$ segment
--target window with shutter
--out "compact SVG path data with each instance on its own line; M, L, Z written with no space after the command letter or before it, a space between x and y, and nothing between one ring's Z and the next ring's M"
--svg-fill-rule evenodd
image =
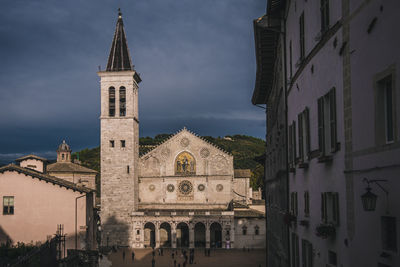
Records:
M324 156L325 154L325 138L324 119L324 104L323 97L322 97L318 99L318 136L320 156Z
M305 57L305 25L304 12L303 12L300 17L299 20L299 27L300 35L299 33L300 39L299 37L300 47L300 60L302 61Z
M381 145L390 144L396 141L396 120L394 116L396 112L395 105L396 107L396 98L394 97L396 94L394 83L394 74L390 74L381 79L376 82L375 103L375 135L377 145Z
M307 106L304 111L303 120L304 120L305 136L305 144L304 153L309 159L310 151L311 151L310 146L310 128L309 113L309 109Z
M330 134L331 148L331 152L335 152L337 149L337 132L336 127L337 129L336 114L336 92L335 88L331 88L333 89L329 92L330 114Z
M321 193L321 218L322 222L326 223L327 222L326 201L326 193Z
M298 234L292 233L292 267L299 267L300 265L299 248L299 239L297 235Z
M292 133L293 137L292 135L293 141L293 163L296 164L297 151L296 138L296 123L297 122L293 121L293 128Z
M304 162L304 149L303 132L303 113L299 113L301 114L298 114L298 130L299 148L299 154L300 162Z
M335 225L339 225L340 220L339 219L339 194L337 193L332 193L333 203L333 208L332 206L333 212L332 211L333 215L332 221Z
M319 149L320 153L319 162L324 162L332 159L330 154L335 152L338 150L337 129L336 103L336 91L333 87L327 94L322 97L318 98L318 131Z
M313 249L312 245L308 240L302 239L302 267L312 267L313 265Z
M288 152L289 156L288 154L289 162L289 167L293 167L292 156L292 145L293 147L292 140L292 125L289 125L288 130L289 134L288 132Z
M305 217L309 217L309 211L310 213L309 204L309 193L310 192L306 191L304 193L304 213Z
M321 4L320 8L321 14L321 31L322 33L326 32L329 28L329 0L321 0Z

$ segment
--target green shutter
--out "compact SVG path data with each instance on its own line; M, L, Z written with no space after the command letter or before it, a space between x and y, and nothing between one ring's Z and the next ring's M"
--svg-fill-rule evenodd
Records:
M336 97L335 88L334 89L333 87L329 93L330 113L330 133L331 139L330 137L331 143L331 151L334 152L337 150L337 132L336 127L337 129L336 114Z
M327 217L326 210L326 195L325 193L321 193L321 218L322 222L326 222Z
M309 159L310 155L310 150L311 152L310 143L310 130L309 113L309 109L307 106L304 111L303 120L304 118L305 125L304 125L306 129L305 130L306 136L304 137L305 139L305 146L304 151L303 153L307 155Z
M292 125L289 125L288 130L289 134L288 132L288 151L289 165L291 165L292 161Z
M304 162L304 150L303 143L304 145L303 138L303 114L301 113L299 114L298 115L298 129L299 147L299 156L302 162L303 160Z
M339 206L339 195L340 194L336 193L331 194L333 195L333 214L334 218L333 218L336 225L339 225L340 220L339 219L339 211L340 213Z
M296 139L296 123L297 122L293 121L293 128L292 132L293 136L293 162L295 165L296 161L297 154Z
M320 97L318 100L318 134L319 146L320 156L326 155L325 154L325 139L324 120L324 101L323 97Z

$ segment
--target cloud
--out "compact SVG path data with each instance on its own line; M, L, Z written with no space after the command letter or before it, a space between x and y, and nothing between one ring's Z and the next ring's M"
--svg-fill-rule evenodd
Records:
M135 65L143 80L140 86L139 104L142 135L152 135L163 132L170 132L188 123L202 135L246 134L261 137L265 136L265 114L250 103L255 77L255 62L252 20L265 13L265 1L251 0L208 0L200 1L180 0L117 1L73 0L64 2L47 0L39 1L19 0L3 3L0 13L0 57L2 61L0 72L0 153L16 153L28 151L51 151L62 138L69 137L75 149L94 146L99 143L99 119L100 104L99 79L96 74L98 66L105 67L116 22L116 10L119 5L122 9L129 47Z

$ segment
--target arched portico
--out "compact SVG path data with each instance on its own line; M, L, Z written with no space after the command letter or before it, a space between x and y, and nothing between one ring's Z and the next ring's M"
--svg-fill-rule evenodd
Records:
M156 239L155 232L156 228L154 224L150 222L147 222L144 227L144 246L147 247L155 247L156 245Z
M162 222L160 226L160 246L163 247L171 247L171 226L169 223L165 222Z
M206 225L201 222L199 222L195 224L194 231L194 245L196 248L199 247L206 247Z
M188 225L184 222L181 222L177 225L176 229L176 233L177 247L189 247L189 229Z
M210 245L211 247L220 248L222 247L222 225L217 222L213 222L210 226Z

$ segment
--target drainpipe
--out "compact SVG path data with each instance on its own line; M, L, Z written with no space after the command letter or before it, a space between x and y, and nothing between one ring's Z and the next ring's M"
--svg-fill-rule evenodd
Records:
M77 202L79 198L85 197L88 195L86 194L75 198L75 250L77 250L77 238L78 234L77 229Z

